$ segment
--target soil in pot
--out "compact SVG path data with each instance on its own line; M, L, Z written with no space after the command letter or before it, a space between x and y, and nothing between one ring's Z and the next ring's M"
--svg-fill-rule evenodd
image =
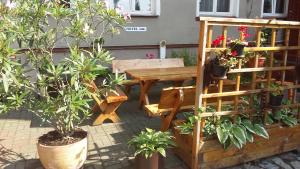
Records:
M145 158L145 156L140 154L135 157L135 161L136 169L164 169L164 158L158 153L154 153L151 157Z
M241 44L232 44L232 49L231 47L232 51L236 51L237 52L237 56L240 57L244 57L244 49L245 45Z
M279 95L275 96L271 94L270 95L270 103L269 101L270 106L272 106L276 107L281 105L282 101L284 96L283 95Z
M211 75L215 78L226 78L226 76L228 69L227 67L220 65L214 62L212 62L211 71Z
M79 129L78 129L69 137L71 138L66 139L62 138L58 132L56 131L50 131L49 133L45 134L39 138L38 143L43 145L50 146L59 146L71 144L75 143L87 137L87 132L83 130Z

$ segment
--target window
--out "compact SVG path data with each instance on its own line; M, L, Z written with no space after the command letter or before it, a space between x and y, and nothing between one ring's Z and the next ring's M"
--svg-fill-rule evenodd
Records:
M262 0L263 4L262 8L263 12L262 12L264 17L285 17L287 16L288 4L288 0Z
M109 8L120 8L126 12L130 13L132 15L159 15L160 0L107 0Z
M237 16L238 14L239 0L198 0L197 3L197 16L203 15L208 16Z

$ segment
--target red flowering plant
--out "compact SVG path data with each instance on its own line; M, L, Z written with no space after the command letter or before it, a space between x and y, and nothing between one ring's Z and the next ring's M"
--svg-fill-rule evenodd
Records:
M230 43L230 47L232 51L236 51L237 55L237 56L242 57L244 56L244 47L249 45L248 44L247 40L246 42L245 40L251 36L248 32L248 28L244 26L240 26L238 29L239 32L241 36L239 39L231 40Z
M226 69L233 68L238 64L237 53L236 51L233 51L229 48L224 49L226 50L222 50L215 52L215 56L214 63L218 65L226 67ZM212 46L215 47L219 47L224 40L224 36L219 36L214 40L213 41ZM231 39L227 39L228 42Z

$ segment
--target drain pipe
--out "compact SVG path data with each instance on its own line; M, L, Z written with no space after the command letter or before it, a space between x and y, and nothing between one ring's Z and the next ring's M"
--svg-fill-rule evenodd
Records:
M167 44L166 40L162 40L161 42L160 40L160 59L165 59L166 57L166 42Z

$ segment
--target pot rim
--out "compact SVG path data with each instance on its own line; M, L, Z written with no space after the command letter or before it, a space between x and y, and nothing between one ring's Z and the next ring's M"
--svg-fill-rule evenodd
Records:
M80 140L76 142L70 144L64 145L54 145L56 146L46 145L42 144L37 141L37 145L40 147L49 148L53 148L66 147L70 147L76 144L80 144L79 143L87 141L88 136L88 132L86 130L79 128L82 130L86 133L86 136ZM43 137L41 136L37 138ZM51 132L50 130L49 132Z

